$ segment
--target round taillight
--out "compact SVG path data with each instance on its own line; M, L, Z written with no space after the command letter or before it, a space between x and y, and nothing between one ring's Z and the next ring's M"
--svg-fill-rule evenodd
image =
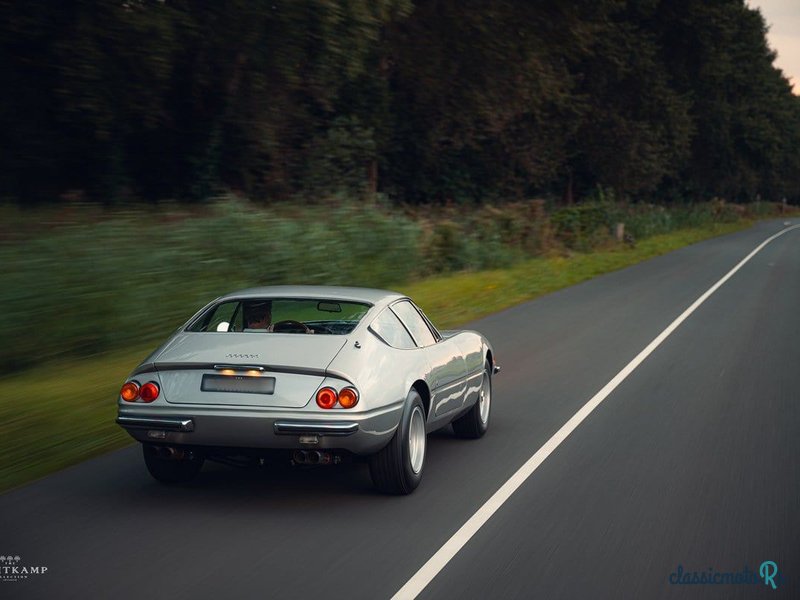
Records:
M332 388L328 387L324 387L317 392L316 401L319 407L325 409L331 409L337 403L337 392Z
M143 385L142 385L139 391L139 395L144 402L152 402L158 397L159 393L159 386L154 382L149 382Z
M137 383L133 381L124 384L120 391L120 395L124 401L130 402L134 402L139 395L139 387Z
M358 393L353 387L347 387L342 389L339 395L338 399L341 406L346 409L351 408L357 404L358 400Z

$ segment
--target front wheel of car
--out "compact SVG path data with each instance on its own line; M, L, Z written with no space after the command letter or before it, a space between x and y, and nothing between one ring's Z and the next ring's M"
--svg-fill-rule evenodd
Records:
M407 397L403 414L394 436L386 447L370 458L369 464L371 477L376 488L381 492L398 495L409 495L420 483L424 467L426 447L425 413L420 394L413 388Z
M143 445L143 454L146 467L153 478L163 483L184 483L193 479L200 471L204 462L204 458L186 451L148 445Z
M490 420L492 392L492 384L491 380L492 368L487 362L485 369L481 388L479 398L469 411L461 417L452 422L453 429L456 435L461 438L476 439L482 437L488 429Z

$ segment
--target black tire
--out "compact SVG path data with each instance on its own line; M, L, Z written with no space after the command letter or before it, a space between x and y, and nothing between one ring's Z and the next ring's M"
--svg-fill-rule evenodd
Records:
M160 456L159 446L143 445L143 455L146 466L152 477L163 483L185 483L192 480L200 471L204 462L204 458L195 454L187 452L187 456L181 459L167 458Z
M457 437L469 439L477 439L482 437L488 429L491 417L491 405L492 385L491 381L492 369L488 362L485 367L484 377L479 398L467 413L452 422L453 429ZM486 402L485 420L482 415L482 408L485 399Z
M410 494L420 483L424 467L426 447L425 422L425 413L420 394L413 388L408 394L403 414L399 425L393 438L385 448L370 457L369 464L371 477L376 488L385 494L404 495ZM415 469L412 463L412 444L410 440L412 428L412 419L414 422L413 431L417 433L417 443L415 455L417 463ZM420 415L422 420L422 454L420 460L419 453L419 421Z

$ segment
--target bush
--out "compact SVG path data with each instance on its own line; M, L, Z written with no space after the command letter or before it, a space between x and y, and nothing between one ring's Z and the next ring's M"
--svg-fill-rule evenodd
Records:
M390 287L430 274L506 267L524 258L561 249L584 251L612 243L611 230L620 221L635 239L742 218L750 213L745 208L720 201L676 207L615 203L606 195L593 202L554 209L549 215L542 200L487 206L417 207L403 211L356 205L261 209L232 197L192 212L178 206L142 207L104 214L92 207L67 206L40 210L32 214L5 209L0 259L4 267L0 289L0 372L7 372L65 355L87 355L133 344L138 346L161 339L212 298L239 288L281 284L325 284ZM762 216L780 207L763 203L753 210Z
M608 239L611 226L614 220L614 205L602 203L588 203L561 208L552 212L551 219L555 232L556 238L568 248L582 251L586 251Z
M0 259L6 266L0 290L2 344L0 348L0 370L6 372L66 354L87 355L130 344L141 344L159 338L182 323L197 309L215 296L243 287L280 284L341 284L380 287L408 280L419 262L419 228L406 217L350 207L304 209L301 218L272 211L257 211L244 204L230 200L213 207L207 216L170 221L169 214L141 210L93 223L86 214L83 222L63 226L47 235L0 246Z

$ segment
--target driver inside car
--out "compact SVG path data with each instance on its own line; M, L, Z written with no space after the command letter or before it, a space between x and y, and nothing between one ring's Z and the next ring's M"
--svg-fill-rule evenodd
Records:
M243 308L244 314L244 318L246 325L245 329L251 329L271 331L272 306L270 301L258 301L254 302L244 303Z

